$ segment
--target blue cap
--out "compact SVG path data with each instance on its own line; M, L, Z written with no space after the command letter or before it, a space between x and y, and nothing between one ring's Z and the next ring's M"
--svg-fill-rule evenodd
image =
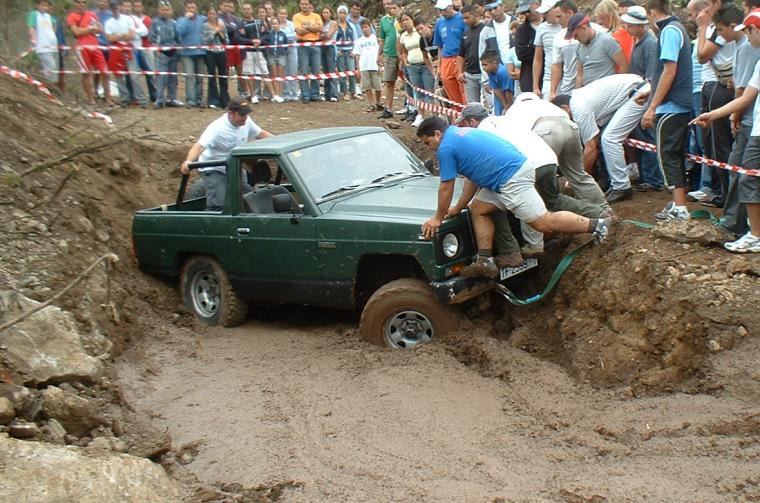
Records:
M502 4L502 0L496 0L496 1L489 3L485 5L485 10L490 10L494 9Z

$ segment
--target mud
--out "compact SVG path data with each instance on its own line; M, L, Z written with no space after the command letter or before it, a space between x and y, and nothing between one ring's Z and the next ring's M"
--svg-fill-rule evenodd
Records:
M688 242L677 242L660 228L656 233L620 223L608 245L585 249L550 298L532 307L513 308L494 296L489 312L470 307L459 331L409 354L378 349L359 340L356 314L289 306L276 308L253 307L247 325L225 330L203 326L182 310L175 284L140 274L132 260L129 229L133 210L173 200L179 178L175 170L189 146L219 111L174 109L158 111L116 110L116 128L138 121L139 134L156 134L160 141L130 141L96 155L86 155L0 188L0 203L9 210L1 223L8 239L1 243L0 280L37 300L46 300L103 252L117 252L120 264L71 291L60 304L74 313L83 331L99 330L114 342L115 384L104 391L110 402L134 415L116 434L136 441L145 430L139 424L149 418L153 429L170 433L174 447L167 453L166 437L147 443L144 453L161 460L186 487L190 501L703 501L760 500L760 479L757 475L760 407L758 258L729 255L714 244L718 238L694 225ZM6 153L0 175L14 175L71 147L110 135L105 125L56 109L22 84L0 80L0 147ZM258 105L254 119L274 133L310 127L382 124L358 102L331 104ZM621 217L650 221L652 212L664 205L668 194L645 193L615 208ZM541 290L557 259L567 250L560 246L539 270L514 287L524 298ZM424 159L430 157L406 123L392 132ZM9 369L0 368L4 381L13 378Z

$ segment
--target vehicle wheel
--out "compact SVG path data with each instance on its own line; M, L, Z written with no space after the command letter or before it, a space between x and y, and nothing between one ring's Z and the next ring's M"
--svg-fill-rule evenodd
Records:
M247 304L238 297L230 283L227 275L217 260L207 256L194 256L186 261L182 269L180 283L180 289L185 307L198 316L201 320L210 325L219 325L227 327L239 325L246 320L247 310Z
M410 349L420 344L429 342L436 337L452 330L457 326L457 318L451 310L439 302L425 281L407 278L390 282L378 289L369 299L362 313L360 321L360 334L366 341L379 346L400 349Z

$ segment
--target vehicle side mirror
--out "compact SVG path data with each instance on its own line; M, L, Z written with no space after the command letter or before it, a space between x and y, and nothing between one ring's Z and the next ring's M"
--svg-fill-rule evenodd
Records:
M277 194L272 196L273 208L275 213L284 213L293 211L293 202L292 198L290 194Z

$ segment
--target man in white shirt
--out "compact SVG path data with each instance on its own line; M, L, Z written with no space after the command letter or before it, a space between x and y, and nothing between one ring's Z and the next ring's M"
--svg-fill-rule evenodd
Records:
M579 200L561 193L557 181L557 172L558 158L554 151L535 133L529 129L517 126L507 116L491 116L486 108L481 103L469 103L463 109L455 124L463 127L472 127L492 133L511 143L520 152L531 160L536 167L534 186L550 211L568 211L591 218L598 218L606 210L603 206ZM513 267L522 264L522 255L512 246L507 245L505 250L500 248L500 255L496 257L497 265ZM514 242L509 226L495 219L497 244ZM540 234L530 228L525 232L527 225L522 225L524 234L529 243L534 240L528 238L536 234L540 244L533 248L543 248ZM480 193L473 200L473 205L492 203Z
M480 34L478 49L479 58L487 50L498 50L502 64L506 64L510 48L510 26L512 18L506 14L501 0L496 0L485 5L485 10L491 12L491 20L486 22ZM481 75L487 75L484 71Z
M250 102L243 98L235 97L230 100L227 113L214 121L208 126L199 139L191 148L180 168L181 174L189 174L188 164L197 160L201 162L227 159L232 149L253 139L263 139L273 135L259 126L249 117L251 110ZM222 165L199 169L206 188L206 206L208 211L221 211L225 201L226 181L226 167ZM250 187L244 182L244 191L250 191Z
M140 70L144 72L152 72L155 65L151 63L153 54L153 51L144 49L149 32L150 21L147 26L143 20L150 20L150 18L142 14L142 3L138 1L134 2L122 0L122 15L127 15L131 17L135 25L135 31L136 35L133 41L134 53L137 65ZM156 100L156 88L152 75L148 74L145 79L151 103ZM135 11L135 7L139 5L140 13Z
M554 41L557 33L562 31L562 27L559 23L561 15L561 10L558 6L559 0L543 0L541 4L535 11L544 16L544 20L537 29L534 41L533 78L533 93L548 100L551 88L551 77L553 66L553 58L554 54L553 47Z
M112 61L122 58L118 65L120 73L115 73L113 77L117 83L121 105L124 107L129 106L130 102L129 94L126 83L127 78L130 81L134 96L141 107L146 108L147 104L145 95L136 76L139 70L133 49L133 43L136 36L136 27L132 16L121 14L122 0L111 0L109 5L114 16L107 21L104 27L106 37L111 46L109 57L109 70L114 71Z
M623 142L639 123L646 110L645 106L636 102L637 96L649 93L650 85L641 77L634 74L616 74L599 79L573 91L570 95L558 95L552 102L567 112L572 120L578 125L581 139L584 145L583 157L585 170L591 173L596 162L600 138L605 162L612 189L607 193L607 200L610 204L632 198L633 192L626 168L623 146Z
M31 44L40 62L45 80L49 82L58 82L59 60L58 42L56 35L56 29L57 19L50 14L51 8L50 0L38 0L35 10L29 13L27 22Z

